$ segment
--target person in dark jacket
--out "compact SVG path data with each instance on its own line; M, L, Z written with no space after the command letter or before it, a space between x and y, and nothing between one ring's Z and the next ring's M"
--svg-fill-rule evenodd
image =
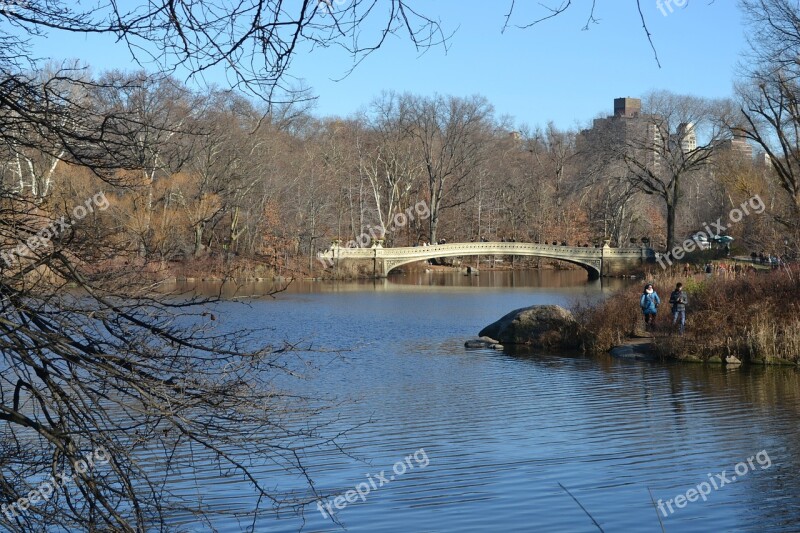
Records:
M651 330L655 328L655 323L658 307L661 302L657 293L655 292L652 284L647 284L640 299L640 304L644 317L646 329Z
M688 298L682 287L682 283L677 283L675 290L671 293L669 302L672 306L671 310L673 315L673 327L680 319L679 333L683 335L685 327L685 316L686 306L688 303Z

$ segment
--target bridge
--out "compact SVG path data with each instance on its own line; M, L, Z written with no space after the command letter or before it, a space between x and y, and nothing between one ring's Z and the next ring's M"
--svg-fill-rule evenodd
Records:
M603 247L577 247L517 242L485 242L455 243L410 247L384 248L379 240L374 242L371 248L355 248L343 247L335 240L328 250L318 254L318 258L326 267L339 268L357 268L360 264L362 271L371 272L372 277L386 277L392 270L405 264L437 258L476 256L525 256L559 260L578 265L587 270L590 279L596 279L604 275L626 274L631 269L654 261L655 255L651 248L611 248L607 241Z

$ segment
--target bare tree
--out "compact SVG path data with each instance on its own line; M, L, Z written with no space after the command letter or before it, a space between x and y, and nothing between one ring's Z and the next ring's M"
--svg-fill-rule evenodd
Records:
M405 95L403 100L408 109L404 128L416 141L420 161L424 164L430 205L429 236L431 242L436 242L438 225L443 211L461 204L467 200L454 193L462 188L485 156L484 150L486 137L492 132L492 108L485 98L476 96L465 98L435 96L430 98Z
M800 8L797 3L786 0L745 0L742 4L753 30L750 34L751 55L746 72L748 80L736 87L745 123L740 131L765 152L780 186L785 191L790 209L789 215L779 218L783 224L796 229L800 226L800 132L800 67L796 61L800 51Z
M140 256L147 257L151 250L152 219L155 206L155 188L157 180L180 170L186 157L178 148L181 136L190 134L188 126L193 110L193 99L188 90L174 79L151 76L141 71L131 75L118 72L108 72L101 77L98 89L95 93L94 105L98 107L97 113L104 117L106 138L114 139L117 148L113 154L131 168L141 169L140 176L129 183L135 190L144 191L143 195L132 196L133 203L128 224L129 231L137 237Z
M411 191L422 178L424 166L416 154L414 141L402 125L409 119L405 115L409 110L398 94L389 91L371 103L366 132L358 142L359 164L360 172L367 176L370 184L381 228L387 228L396 211L403 203L408 204ZM393 235L386 235L389 240L393 239Z
M33 125L21 122L17 125L27 129L26 135L28 143L22 144L10 139L7 146L7 163L14 175L14 181L18 184L15 191L29 196L40 202L49 196L55 188L56 172L65 154L66 150L56 142L41 135ZM46 89L54 97L75 102L86 101L88 97L85 84L72 82L68 73L77 73L83 71L76 63L65 69L55 63L49 63L40 71L31 73L32 80ZM68 116L61 116L59 126L68 129ZM80 77L85 81L85 76Z
M534 134L535 142L537 149L531 149L532 158L535 162L537 167L543 171L550 186L555 205L554 210L557 226L566 226L566 219L569 214L565 212L566 182L566 174L568 165L575 154L575 138L572 132L558 130L551 121L543 130L537 130Z
M123 41L135 61L156 66L162 73L176 73L203 76L206 72L221 69L234 86L274 103L281 92L293 92L291 85L284 80L295 52L310 52L316 47L340 47L357 62L380 47L389 35L402 32L420 49L444 43L445 37L437 22L426 17L405 0L356 0L340 5L318 0L304 0L297 2L247 0L232 5L184 0L146 2L130 6L107 0L85 6L79 3L57 0L49 3L21 2L0 12L12 27L27 35L38 37L49 31L110 35ZM25 63L30 57L25 40L3 28L0 32L6 36L0 62L13 67Z
M666 245L669 250L679 242L676 236L677 223L676 215L683 199L683 184L686 177L712 164L714 151L731 134L726 125L726 117L730 110L725 102L711 100L665 92L654 92L647 96L640 113L629 116L616 116L596 122L595 128L584 135L585 144L599 149L606 170L612 179L625 180L641 193L657 196L666 212Z
M303 504L296 499L287 499L261 483L249 470L254 461L268 457L303 476L301 449L327 442L317 429L294 427L284 419L296 417L304 402L294 394L286 396L273 385L275 372L295 372L286 365L284 346L268 346L251 338L212 331L213 316L207 309L213 303L155 293L158 277L141 276L142 263L126 264L113 259L130 251L113 238L114 225L107 220L107 232L97 236L90 224L90 214L102 217L111 208L106 189L128 186L120 161L130 162L119 136L108 137L115 151L103 157L102 134L60 130L62 124L78 124L97 118L95 106L79 108L70 103L47 101L40 107L27 106L43 135L63 134L65 150L103 180L96 180L97 193L73 206L52 206L47 209L7 187L0 189L0 355L3 367L0 388L1 449L0 499L7 503L0 521L6 531L37 531L51 528L124 531L167 530L166 519L173 512L207 513L213 511L183 498L160 476L182 468L173 451L188 446L205 450L202 464L242 476L262 501L270 503L254 509L254 518L277 506ZM142 465L138 457L144 452L163 458L163 472ZM88 472L84 462L100 449L109 464ZM36 492L40 480L60 480L67 475L72 483L50 484L49 499ZM49 112L68 119L46 129ZM77 285L77 292L64 290L68 283ZM295 440L290 449L285 446L286 439ZM122 172L119 180L111 170Z

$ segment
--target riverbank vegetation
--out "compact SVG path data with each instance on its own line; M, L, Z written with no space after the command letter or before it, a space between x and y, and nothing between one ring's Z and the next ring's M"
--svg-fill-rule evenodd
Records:
M765 272L726 273L707 277L703 274L687 277L666 273L653 275L651 281L662 300L655 329L652 334L653 346L657 355L665 359L718 362L729 356L755 363L800 363L800 300L796 297L800 292L800 269L795 267ZM633 337L642 336L644 325L638 302L642 291L642 284L634 284L610 297L595 307L579 309L576 314L582 326L585 346L590 353L604 353L613 347L624 344ZM689 299L685 334L681 336L673 326L668 299L677 282L683 283Z

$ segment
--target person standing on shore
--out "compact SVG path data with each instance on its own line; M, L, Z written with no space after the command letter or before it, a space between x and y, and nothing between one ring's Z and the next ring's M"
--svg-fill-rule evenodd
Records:
M673 326L677 324L680 318L679 334L683 335L685 327L685 316L686 306L688 303L688 299L682 288L682 283L677 283L675 290L671 294L669 302L672 304Z
M652 284L647 284L640 299L640 304L644 317L646 331L655 329L655 323L658 307L661 302L657 293L655 292Z

